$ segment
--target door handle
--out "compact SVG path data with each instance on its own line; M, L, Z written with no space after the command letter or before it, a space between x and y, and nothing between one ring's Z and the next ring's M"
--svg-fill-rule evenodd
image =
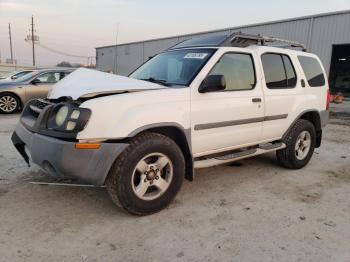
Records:
M260 98L252 98L252 102L255 103L259 103L263 100Z

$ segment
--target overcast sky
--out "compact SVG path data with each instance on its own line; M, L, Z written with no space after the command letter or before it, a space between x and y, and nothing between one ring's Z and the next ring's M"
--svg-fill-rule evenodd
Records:
M41 44L59 51L72 54L86 56L96 56L94 47L115 44L116 25L119 21L119 43L149 39L202 31L218 29L248 24L341 10L350 9L350 0L272 0L268 1L256 0L245 1L223 0L82 0L0 0L0 49L2 61L10 57L8 34L8 22L12 27L14 57L22 64L31 64L31 46L23 40L29 32L31 15L35 16L36 32L40 39ZM63 61L86 63L86 59L77 59L55 54L37 46L37 61L39 65L53 65Z

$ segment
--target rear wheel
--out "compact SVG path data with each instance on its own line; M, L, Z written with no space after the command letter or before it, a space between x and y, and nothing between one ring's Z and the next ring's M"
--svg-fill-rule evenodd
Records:
M180 188L185 174L185 161L181 150L175 142L169 138L163 135L155 133L144 133L134 138L124 152L117 158L110 171L106 181L107 190L113 202L122 207L132 214L141 215L145 215L157 212L164 208L173 200Z
M316 140L316 132L314 127L312 123L308 121L303 119L298 119L286 136L283 142L286 144L286 148L277 151L276 153L279 163L283 166L287 168L294 169L298 169L304 167L310 160L313 154L315 146Z
M19 110L20 104L19 99L14 95L10 93L3 93L5 94L0 94L0 113L3 113L8 114L16 112Z

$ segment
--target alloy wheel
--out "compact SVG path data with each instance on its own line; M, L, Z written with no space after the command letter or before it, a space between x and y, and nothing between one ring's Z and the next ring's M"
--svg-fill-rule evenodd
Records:
M17 106L17 102L15 98L14 97L9 95L5 95L5 96L0 97L0 108L3 112L10 113L16 110Z
M165 155L161 153L152 153L142 158L137 164L134 170L131 180L133 190L136 196L141 199L148 201L156 199L163 195L170 185L173 178L173 165L170 159Z

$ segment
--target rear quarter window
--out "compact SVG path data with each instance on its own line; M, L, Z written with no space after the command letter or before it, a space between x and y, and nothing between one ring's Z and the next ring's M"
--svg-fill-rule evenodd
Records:
M299 61L306 77L308 82L311 87L315 87L324 86L325 84L325 77L323 71L319 62L315 58L303 56L298 56Z

